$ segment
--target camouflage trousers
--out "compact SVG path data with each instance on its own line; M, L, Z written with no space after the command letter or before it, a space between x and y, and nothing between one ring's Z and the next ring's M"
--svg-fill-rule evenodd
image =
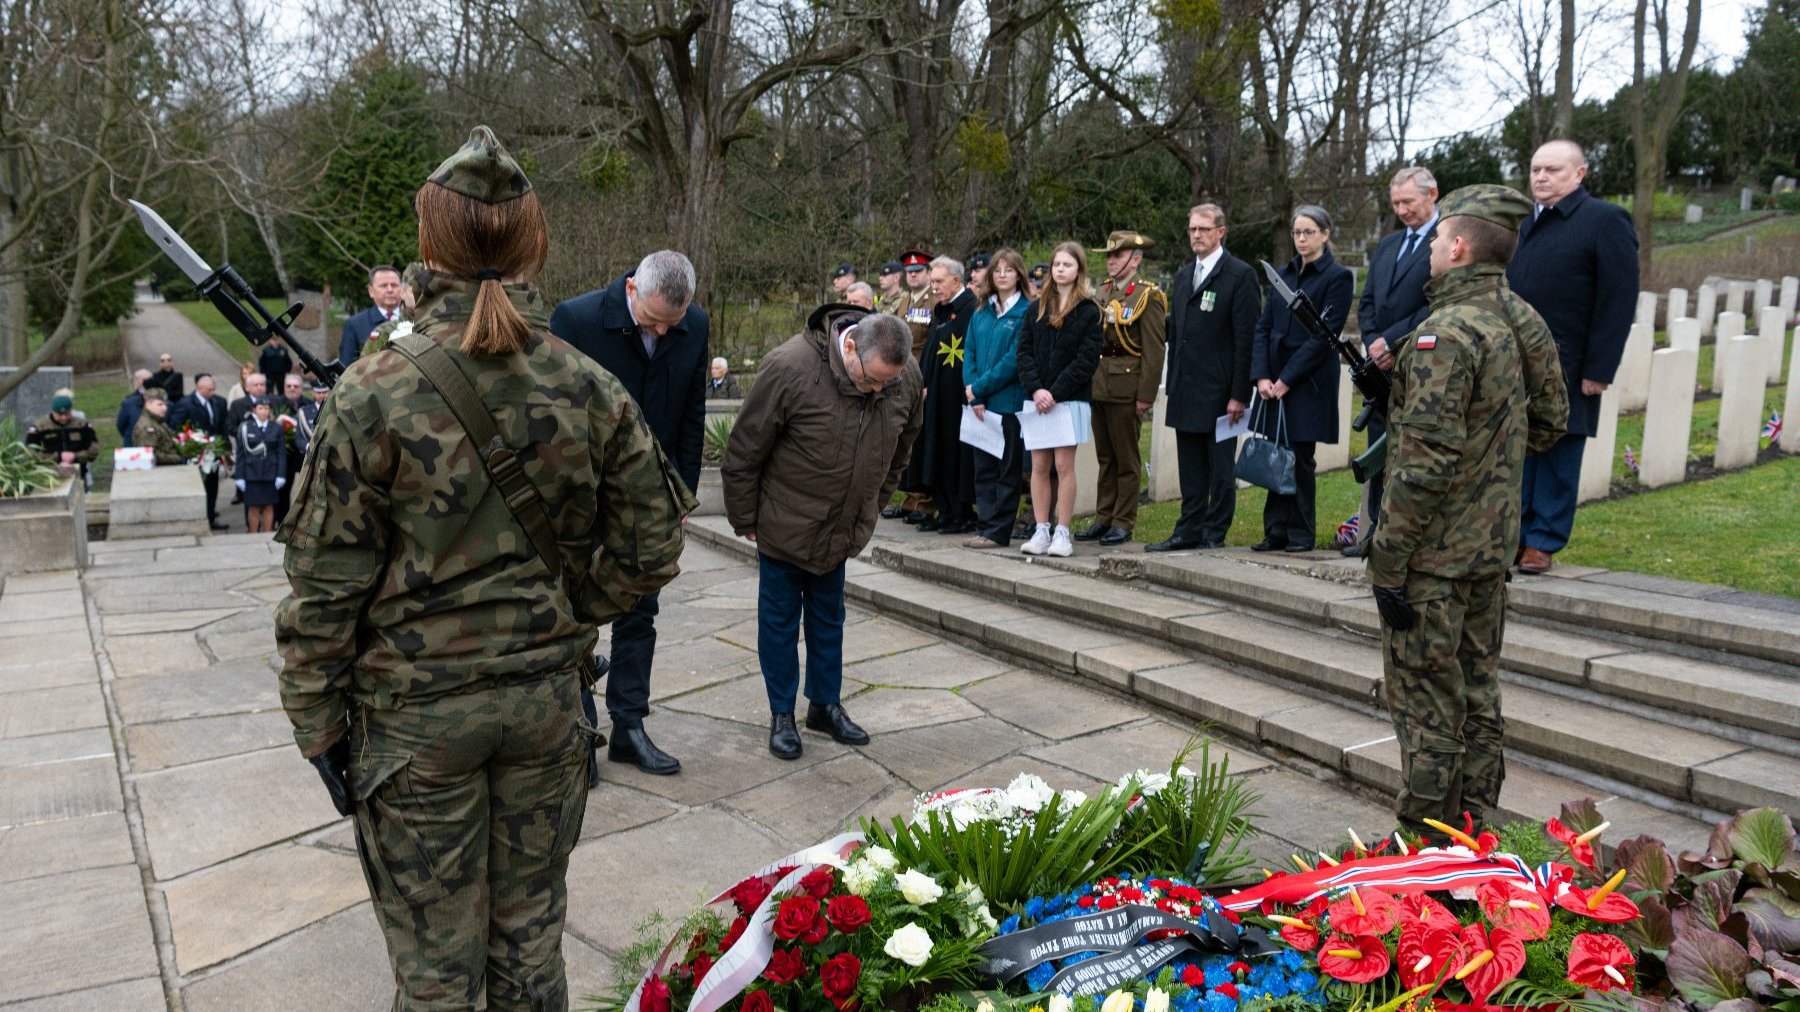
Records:
M1502 746L1504 728L1498 678L1506 598L1504 574L1473 580L1453 580L1409 574L1405 597L1418 610L1419 622L1410 630L1399 633L1383 625L1384 688L1402 756L1402 784L1395 803L1399 826L1410 834L1436 836L1421 820L1429 817L1460 828L1464 810L1480 823L1497 804L1505 773Z
M573 670L542 679L498 684L394 710L362 710L355 730L351 780L358 802L355 819L358 849L398 986L394 1010L473 1009L485 987L489 1010L567 1010L568 999L561 948L566 899L565 871L586 812L585 768L593 733L579 722L579 678Z

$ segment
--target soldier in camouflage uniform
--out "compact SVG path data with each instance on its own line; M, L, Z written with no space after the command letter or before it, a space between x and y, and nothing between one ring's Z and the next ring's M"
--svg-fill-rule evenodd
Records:
M1530 201L1509 186L1477 185L1455 191L1441 203L1441 222L1431 243L1430 316L1397 346L1390 408L1387 500L1372 543L1368 572L1383 620L1384 688L1402 753L1402 784L1396 802L1397 821L1407 833L1432 836L1423 819L1456 824L1465 810L1480 822L1497 803L1505 772L1498 672L1505 615L1505 577L1520 538L1519 495L1525 454L1554 444L1566 427L1568 403L1554 344L1542 319L1506 286L1505 267L1517 242L1518 223L1533 210Z
M561 950L567 858L581 830L586 796L583 771L597 735L579 721L580 665L592 655L598 628L674 577L682 544L680 514L692 504L620 383L549 332L546 305L534 283L548 246L543 214L527 178L484 126L419 190L420 248L428 269L417 276L416 332L354 362L324 405L291 512L278 533L292 590L276 611L282 698L299 746L334 790L348 788L361 860L398 985L394 1009L471 1009L485 989L488 1009L566 1009L567 994ZM422 363L460 372L538 496L510 508L474 441ZM538 499L549 519L536 526L519 520ZM555 546L553 567L536 548L544 540Z
M149 447L153 449L155 465L161 466L186 463L172 432L166 423L169 408L168 393L161 388L145 386L143 390L144 409L132 431L132 445L138 447Z
M1093 524L1073 536L1079 541L1096 541L1109 547L1128 541L1136 520L1143 469L1139 442L1143 417L1153 407L1162 378L1168 297L1157 285L1139 276L1144 251L1154 245L1154 240L1134 230L1113 231L1103 249L1109 275L1094 296L1102 309L1103 342L1092 388L1092 425L1098 468L1096 514Z

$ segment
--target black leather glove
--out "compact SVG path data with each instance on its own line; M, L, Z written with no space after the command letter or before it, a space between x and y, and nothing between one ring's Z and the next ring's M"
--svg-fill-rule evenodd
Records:
M1396 631L1406 631L1411 629L1417 624L1417 613L1415 608L1405 600L1403 587L1390 587L1374 586L1372 590L1382 619L1385 624Z
M346 736L328 748L325 752L310 760L318 771L331 797L335 810L341 815L347 816L353 814L354 804L348 778L348 770L351 754L350 739Z

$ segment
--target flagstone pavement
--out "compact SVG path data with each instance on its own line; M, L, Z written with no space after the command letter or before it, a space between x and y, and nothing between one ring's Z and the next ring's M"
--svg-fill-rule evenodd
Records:
M336 817L316 776L295 750L278 698L271 609L285 592L278 547L262 534L94 543L88 571L10 577L0 589L0 942L0 1010L170 1010L385 1009L392 987L347 821ZM900 815L918 792L947 785L1000 785L1025 769L1059 786L1090 789L1136 767L1162 768L1194 729L1179 719L852 606L845 644L847 705L875 740L858 750L806 731L804 758L783 763L766 752L766 704L755 658L755 566L695 543L662 601L649 727L659 743L684 761L681 775L663 779L607 762L568 873L570 898L565 949L573 993L594 994L607 984L612 960L638 939L638 924L656 909L678 915L756 865L827 837L864 815ZM1260 794L1258 857L1283 861L1294 848L1342 840L1346 825L1372 837L1391 824L1381 800L1346 790L1324 775L1236 748L1215 751Z

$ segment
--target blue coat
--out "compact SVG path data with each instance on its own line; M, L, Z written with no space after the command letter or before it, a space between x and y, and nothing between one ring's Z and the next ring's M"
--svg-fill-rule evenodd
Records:
M697 487L701 463L705 417L705 387L710 365L708 316L700 307L690 302L682 322L656 341L654 355L645 350L625 292L626 273L605 287L559 303L550 318L550 330L616 376L634 399L664 451L690 489Z
M123 446L129 447L134 445L132 437L136 424L144 409L144 398L141 390L133 390L124 397L114 423L121 437Z
M1266 379L1283 381L1291 390L1284 398L1286 437L1290 442L1335 442L1339 437L1338 392L1341 372L1336 354L1323 339L1308 334L1280 298L1270 295L1257 325L1252 350L1250 376L1253 383ZM1354 282L1349 269L1337 263L1328 248L1312 263L1303 265L1298 255L1279 271L1284 283L1306 295L1331 330L1340 333L1348 317ZM1278 410L1272 403L1258 412L1259 429L1269 435L1276 435Z
M386 316L378 307L372 306L346 319L341 332L338 360L346 367L357 359L373 331L386 321ZM271 385L270 390L278 389Z
M1630 215L1618 206L1592 197L1580 186L1560 203L1521 225L1519 244L1507 272L1510 287L1543 317L1557 345L1569 397L1568 434L1594 436L1600 397L1581 395L1581 380L1612 383L1634 318L1639 286L1637 237Z
M287 476L286 463L285 434L279 421L272 417L267 424L259 423L253 416L240 424L235 435L235 452L233 464L233 478L248 481L268 481ZM258 455L252 451L258 447L266 448L264 453Z
M1402 262L1399 253L1407 233L1405 228L1382 238L1368 260L1368 272L1357 310L1359 328L1365 348L1378 339L1385 339L1390 348L1402 337L1414 330L1430 312L1424 289L1430 275L1429 243L1437 228L1435 221Z
M972 388L975 403L998 412L1016 413L1022 410L1025 394L1018 377L1017 351L1019 334L1031 301L1020 294L1005 315L997 315L997 306L991 298L982 304L971 320L966 340L965 383Z

